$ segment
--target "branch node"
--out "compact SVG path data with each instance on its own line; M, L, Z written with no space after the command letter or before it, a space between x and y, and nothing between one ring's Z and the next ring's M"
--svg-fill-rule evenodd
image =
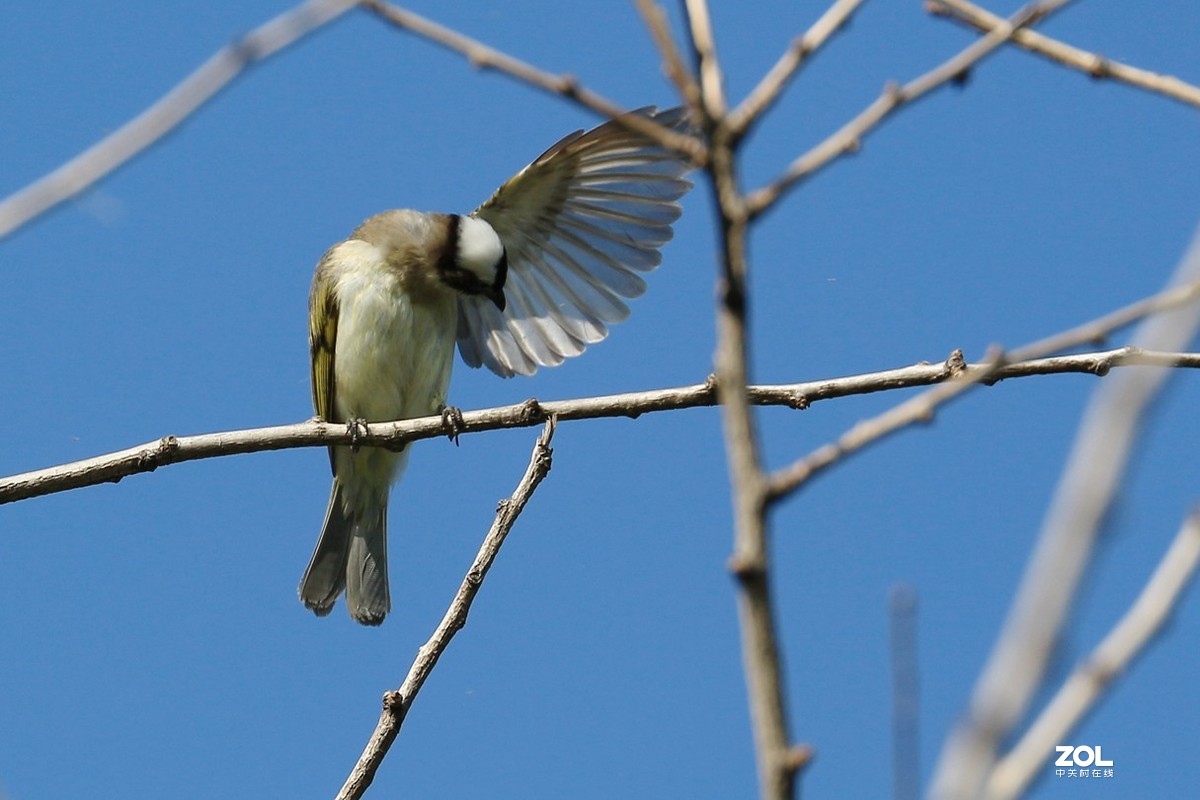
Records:
M799 772L807 767L815 757L815 750L812 745L806 744L799 744L791 747L785 752L783 759L783 768L793 774Z
M1108 685L1114 681L1119 672L1113 665L1103 663L1093 658L1081 666L1081 671L1087 676L1097 692L1103 691Z
M536 398L528 398L522 405L520 413L522 422L529 423L542 421L546 419L547 414Z
M738 318L744 319L746 315L746 297L743 287L726 277L719 280L719 295L725 308Z
M949 16L949 11L944 7L942 3L937 0L926 0L923 4L923 10L927 13L936 16Z
M404 700L403 694L398 691L388 691L383 694L382 703L384 713L395 715L401 711Z
M147 471L153 471L164 463L168 454L178 449L179 445L178 438L174 435L167 435L160 438L157 447L150 451L145 452L138 458L139 466Z
M955 377L963 373L967 367L962 349L955 348L944 363L944 371L945 377L950 378Z
M1113 73L1112 63L1108 58L1096 53L1094 58L1088 66L1087 71L1088 75L1094 79L1102 79L1112 77Z
M728 559L727 567L731 573L740 583L744 584L763 579L766 571L762 564L743 555L735 554Z
M581 85L577 76L573 74L567 73L559 76L557 81L558 87L558 91L568 98L576 99L580 96Z
M813 48L809 43L808 38L804 35L797 35L793 40L790 47L797 61L804 61L813 52ZM843 24L848 24L848 21Z
M472 567L465 576L465 580L476 592L481 586L486 574L482 567ZM456 632L465 628L468 612L464 611L461 617L456 617L452 622L452 629Z

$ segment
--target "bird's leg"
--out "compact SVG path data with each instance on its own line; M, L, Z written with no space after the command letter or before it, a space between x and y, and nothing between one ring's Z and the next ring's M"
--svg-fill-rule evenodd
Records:
M362 418L353 418L347 421L347 428L351 438L351 442L352 452L357 453L360 447L359 437L369 433L366 420Z
M448 437L457 447L459 443L459 435L465 426L461 410L456 407L443 404L440 404L439 412L441 416L443 424L448 430Z

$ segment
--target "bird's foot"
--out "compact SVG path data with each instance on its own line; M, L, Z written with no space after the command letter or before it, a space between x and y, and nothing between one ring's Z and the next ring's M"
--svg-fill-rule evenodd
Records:
M459 435L465 427L465 423L460 409L454 406L442 405L439 412L441 416L443 424L447 431L448 438L458 447L459 442Z
M354 418L347 421L347 429L351 438L351 442L352 452L357 453L360 447L359 438L369 433L366 420L361 418Z

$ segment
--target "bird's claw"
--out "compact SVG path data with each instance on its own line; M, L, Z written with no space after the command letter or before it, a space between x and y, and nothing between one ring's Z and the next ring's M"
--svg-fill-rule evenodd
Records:
M443 425L448 429L448 437L457 447L459 443L459 435L465 427L465 423L460 409L453 406L442 405L440 412Z
M347 421L347 429L351 439L352 452L357 452L360 447L360 437L366 435L368 432L367 424L365 420L361 418L355 418Z

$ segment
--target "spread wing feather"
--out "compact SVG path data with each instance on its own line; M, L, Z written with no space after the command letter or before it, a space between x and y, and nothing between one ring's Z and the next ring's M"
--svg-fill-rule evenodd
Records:
M474 368L485 364L502 377L534 373L539 366L554 366L607 336L608 327L629 315L625 300L640 296L647 288L642 275L661 263L659 248L672 238L671 225L682 213L677 201L692 185L682 177L691 165L655 142L611 120L590 131L567 135L504 185L473 214L489 223L501 238L507 252L506 309L502 311L482 296L459 295L457 341L464 361ZM670 129L685 132L690 128L684 109L659 111L649 108L635 111Z

